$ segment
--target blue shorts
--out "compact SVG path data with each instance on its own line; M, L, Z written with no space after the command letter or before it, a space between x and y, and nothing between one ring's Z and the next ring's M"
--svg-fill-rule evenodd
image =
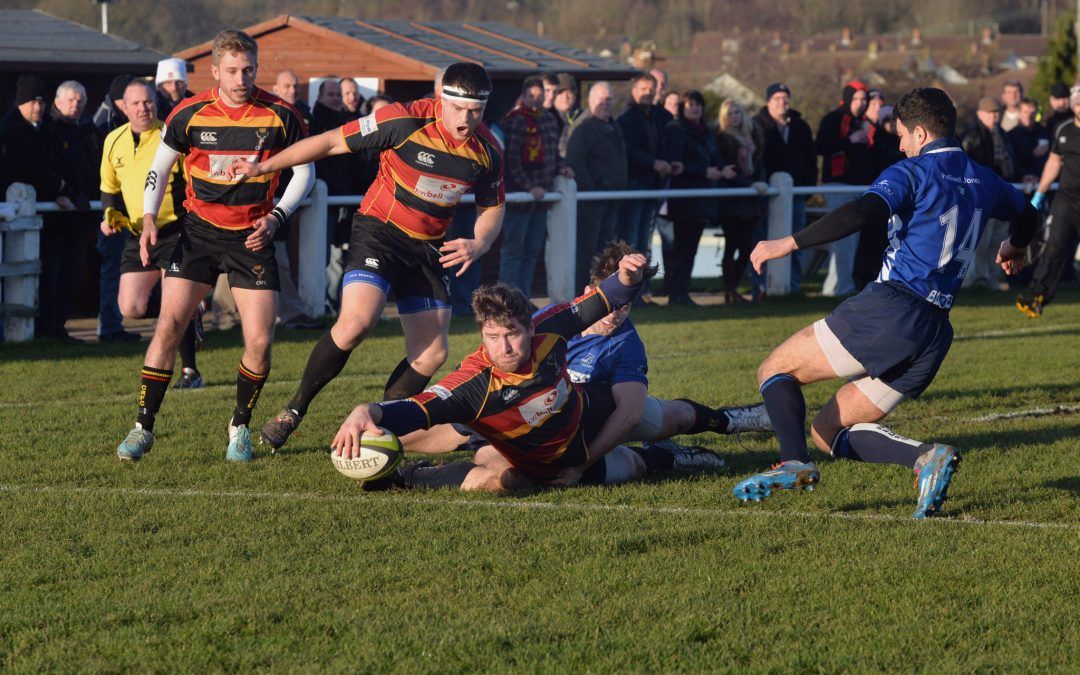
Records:
M951 345L953 334L948 311L937 307L907 291L891 284L875 282L842 303L827 317L814 326L818 341L837 374L854 379L864 392L877 388L879 394L870 398L875 401L890 390L900 397L917 398L932 382ZM899 398L888 408L878 405L887 412L899 402ZM864 386L860 376L870 377Z

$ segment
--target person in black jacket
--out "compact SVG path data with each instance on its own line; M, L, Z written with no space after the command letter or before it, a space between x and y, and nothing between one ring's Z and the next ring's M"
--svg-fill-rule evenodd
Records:
M626 109L616 120L626 146L628 170L628 190L652 190L662 187L663 181L675 169L663 157L662 143L664 138L667 113L653 103L657 84L656 79L650 74L645 73L631 81L631 100ZM651 248L650 244L653 222L658 205L656 199L623 201L621 207L617 235L636 249L648 252Z
M59 86L49 114L54 141L58 145L59 169L65 183L62 194L69 198L74 208L65 212L45 214L41 236L41 273L39 291L39 314L36 326L37 334L65 340L70 339L64 325L70 313L72 302L82 277L87 242L96 230L96 220L90 213L90 198L98 194L98 149L101 144L94 125L83 116L87 100L85 88L76 81L65 81Z
M811 129L798 111L790 107L791 90L785 83L772 83L765 90L766 105L753 117L755 146L761 149L766 181L775 173L784 172L791 175L795 186L813 186L817 184L818 175L816 154ZM805 198L797 196L793 200L792 233L797 232L805 226ZM798 256L792 255L790 290L798 291L801 281L801 262ZM756 296L763 292L762 277L758 274L754 278ZM763 225L754 235L754 243L766 238Z
M1015 165L1013 149L1009 137L1001 128L1002 108L1000 103L992 97L983 97L979 101L976 113L976 122L967 129L961 139L961 147L974 161L990 168L1007 181L1015 180ZM995 263L996 251L993 243L1000 240L1008 230L1009 222L992 218L987 221L985 230L975 248L974 258L964 278L963 287L980 286L998 291L1002 273Z
M732 179L736 176L735 167L728 165L723 171L716 166L717 153L715 136L704 122L704 98L700 92L689 90L681 96L678 117L666 126L662 156L672 165L681 165L682 170L671 178L671 189L713 188L721 178ZM668 200L668 214L674 225L674 240L670 260L670 269L664 270L668 280L669 305L696 306L689 293L692 270L700 239L705 227L715 221L717 205L715 198L682 198Z
M748 187L762 180L765 176L761 148L757 147L753 138L753 127L751 121L737 101L730 98L721 104L718 117L718 134L717 139L718 161L722 174L730 169L735 174L729 179L721 180L721 187ZM762 221L759 199L755 197L722 199L719 204L719 221L724 231L723 275L725 291L725 304L746 304L746 300L738 291L738 286L749 264L753 234Z
M815 143L817 153L822 156L822 182L826 184L870 185L876 177L870 147L872 125L865 115L869 100L868 88L860 81L854 80L844 85L841 104L821 119ZM830 244L829 270L823 287L823 295L830 297L852 295L855 291L853 272L859 237L857 233ZM856 198L857 194L825 195L826 206L831 211Z
M65 182L57 169L60 161L55 152L60 148L53 142L50 121L45 115L47 105L44 100L45 91L42 83L35 76L25 75L17 79L15 105L0 121L0 196L5 195L8 185L16 182L28 184L35 188L37 201L59 200L66 208L72 205L68 197L59 197Z

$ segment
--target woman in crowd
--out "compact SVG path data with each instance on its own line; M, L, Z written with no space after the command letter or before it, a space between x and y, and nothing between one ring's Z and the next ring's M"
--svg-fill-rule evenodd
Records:
M758 181L763 181L765 175L761 149L756 147L753 138L751 121L739 103L729 98L723 102L719 110L717 144L719 165L732 170L730 177L725 175L721 187L746 187ZM719 206L719 223L723 227L725 238L723 264L723 275L726 304L743 304L749 301L737 292L738 286L749 264L753 231L762 218L758 199L754 197L722 199Z
M674 165L681 165L682 171L671 178L671 189L712 188L720 178L735 178L735 170L726 166L724 172L717 168L715 135L704 123L704 98L700 92L691 89L681 96L676 118L667 125L665 136L665 159ZM668 214L674 225L674 240L669 269L665 269L664 274L668 279L669 305L697 306L689 295L691 274L700 238L705 228L716 219L716 199L704 198L684 198L668 200Z

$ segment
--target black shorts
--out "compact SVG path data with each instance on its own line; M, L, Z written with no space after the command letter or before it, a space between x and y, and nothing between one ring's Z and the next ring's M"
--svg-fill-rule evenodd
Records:
M388 295L393 289L400 314L408 314L430 309L451 308L449 278L439 260L439 241L413 239L393 225L359 213L354 216L342 287L355 283L364 283L377 287Z
M180 236L181 227L180 223L173 223L158 232L157 243L149 247L150 259L150 264L146 266L142 264L140 253L140 238L132 236L126 243L122 254L120 270L121 274L141 272L147 272L167 269L172 258L173 252Z
M566 453L553 462L553 466L570 467L580 466L587 461L587 446L599 432L616 407L610 383L588 383L580 387L584 396L584 407L579 435L575 438ZM583 484L596 485L603 484L606 477L606 461L597 461L583 474L579 482Z
M213 286L219 274L227 274L231 288L278 291L280 287L274 247L272 241L256 252L245 247L245 241L252 232L252 228L241 230L225 230L209 224L189 212L183 218L179 239L175 247L166 273L166 277L177 277Z

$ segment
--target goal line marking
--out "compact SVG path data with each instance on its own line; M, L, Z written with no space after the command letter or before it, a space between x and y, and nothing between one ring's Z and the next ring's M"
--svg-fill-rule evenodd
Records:
M390 497L392 501L416 505L523 510L535 510L679 515L713 517L735 517L801 519L805 520L826 519L859 522L913 523L912 518L883 514L864 513L812 512L765 510L751 505L731 510L685 507L676 507L546 502L515 499L473 499L467 498L442 500L402 495ZM42 486L19 484L0 484L0 492L15 493L113 495L147 497L230 499L278 499L282 500L339 503L361 503L374 500L368 496L323 495L310 493L284 492L218 491L194 489L82 487L72 486ZM1029 529L1080 531L1080 524L1008 520L990 520L962 517L958 518L932 518L921 522L933 527L962 526L978 526Z

